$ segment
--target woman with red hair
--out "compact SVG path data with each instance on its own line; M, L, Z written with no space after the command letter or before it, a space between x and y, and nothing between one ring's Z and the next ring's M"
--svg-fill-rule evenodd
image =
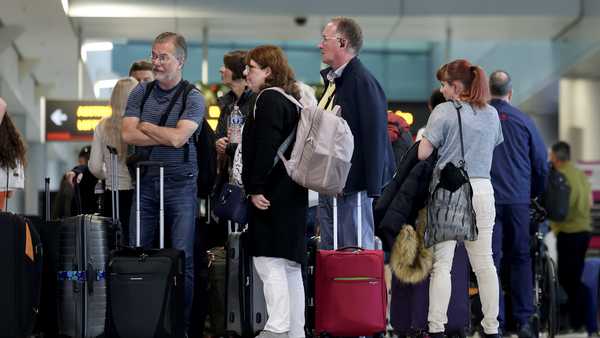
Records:
M498 279L492 256L492 234L495 217L494 194L490 179L491 162L495 146L503 141L502 133L497 111L487 103L490 97L487 79L484 70L466 60L456 60L442 66L437 73L437 78L441 83L441 92L448 101L435 107L430 116L418 150L419 159L426 159L437 148L438 158L433 177L439 177L439 173L446 164L451 162L457 166L463 158L461 151L461 133L459 129L458 113L461 119L465 166L473 190L472 203L476 215L477 239L473 241L465 241L469 259L477 278L484 317L481 323L486 337L499 337L499 324L497 319L499 307L499 290ZM434 338L444 336L444 326L447 322L447 310L451 294L451 281L450 274L456 241L446 241L433 245L434 260L429 293L429 304L428 321L430 336ZM429 187L434 187L437 183L434 179Z

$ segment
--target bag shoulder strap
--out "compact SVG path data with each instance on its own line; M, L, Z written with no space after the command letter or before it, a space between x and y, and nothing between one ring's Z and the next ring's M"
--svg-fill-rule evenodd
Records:
M461 153L461 161L459 162L459 166L464 167L465 165L465 159L464 146L463 139L462 122L461 117L460 110L463 106L457 101L453 101L453 103L457 113L459 130L460 137Z
M156 84L156 81L158 80L153 80L147 84L145 90L140 106L140 119L144 111L143 110L144 106L151 92Z

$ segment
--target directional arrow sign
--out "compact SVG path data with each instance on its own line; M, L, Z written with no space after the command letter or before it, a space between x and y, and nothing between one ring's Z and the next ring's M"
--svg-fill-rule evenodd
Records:
M58 126L62 126L63 122L67 121L68 120L68 116L67 115L63 113L61 109L56 109L50 116L51 121L56 125Z
M46 122L45 125L46 141L71 141L88 142L92 140L95 127L101 119L111 115L111 109L107 101L91 100L58 100L46 99L44 113Z

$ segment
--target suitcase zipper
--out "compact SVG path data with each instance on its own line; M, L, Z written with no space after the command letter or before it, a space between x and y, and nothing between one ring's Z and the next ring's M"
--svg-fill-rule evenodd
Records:
M378 281L378 279L377 278L369 277L362 277L356 276L358 277L336 277L332 279L335 281Z

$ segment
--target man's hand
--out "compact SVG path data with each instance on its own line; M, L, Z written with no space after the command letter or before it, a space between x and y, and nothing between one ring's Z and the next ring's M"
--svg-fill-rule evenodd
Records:
M221 155L225 154L225 151L227 146L229 142L227 137L222 137L216 141L216 147L217 153Z
M65 177L67 181L71 186L72 187L74 186L74 182L76 175L76 173L72 171L68 171L65 175Z
M265 198L263 194L258 194L256 195L250 195L251 202L259 209L262 210L266 210L268 209L270 205L270 201Z
M152 128L152 124L148 122L140 122L138 125L137 129L146 134L147 134L150 128Z

